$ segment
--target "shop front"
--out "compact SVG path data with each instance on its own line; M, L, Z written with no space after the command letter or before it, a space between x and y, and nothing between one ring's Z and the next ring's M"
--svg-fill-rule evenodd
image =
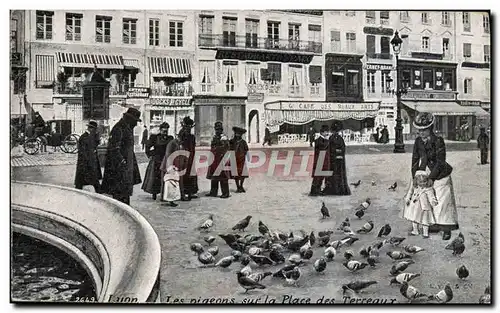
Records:
M213 126L216 121L221 121L226 135L231 136L232 132L232 128L236 126L245 128L246 122L246 103L247 97L202 96L200 95L193 98L195 113L195 132L198 144L200 145L209 145L214 134Z
M194 112L191 97L181 98L173 98L150 98L149 103L145 106L144 119L144 124L149 128L157 126L163 122L167 122L170 126L169 133L174 134L178 133L181 127L181 122L185 116L189 116L194 119Z
M266 125L278 140L278 143L290 143L298 141L305 141L307 133L311 127L318 132L322 124L330 125L335 120L339 120L343 122L344 129L343 134L346 141L350 142L352 141L361 143L371 141L371 136L374 132L375 120L378 114L380 106L380 101L351 103L338 102L290 101L278 101L265 104L265 111L264 113Z

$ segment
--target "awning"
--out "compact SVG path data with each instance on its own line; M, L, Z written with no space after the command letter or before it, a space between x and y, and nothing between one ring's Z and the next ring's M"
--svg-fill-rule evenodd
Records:
M135 59L123 59L124 65L125 68L134 69L139 69L139 61Z
M154 77L188 77L191 73L191 67L189 59L179 58L151 57L149 57L149 64L151 75Z
M20 115L26 115L28 114L26 109L25 104L23 97L19 97L19 95L11 95L10 100L10 113L11 117L17 117Z
M54 55L36 55L36 72L35 77L37 86L51 86L55 80Z
M319 121L338 120L345 120L349 119L362 120L368 118L375 118L378 114L380 102L343 103L319 102L308 102L282 101L269 103L265 104L265 119L266 125L273 127L281 125L285 123L296 125L301 125L306 124L315 120Z
M418 112L428 112L432 113L436 115L472 115L479 116L490 115L485 110L478 106L463 106L454 101L439 101L435 102L427 101L402 101L403 104L409 108Z
M94 65L101 69L124 69L124 61L122 56L118 55L93 54L81 53L56 52L58 65L64 67L87 68L94 68Z

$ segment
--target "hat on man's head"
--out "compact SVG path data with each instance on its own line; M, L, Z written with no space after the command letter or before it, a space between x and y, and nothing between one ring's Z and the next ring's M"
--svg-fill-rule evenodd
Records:
M141 115L140 111L134 108L128 108L128 110L124 113L124 117L126 115L133 118L134 119L139 122L141 122L140 115Z
M433 125L435 121L434 115L432 113L426 112L421 112L416 116L414 122L413 120L413 125L416 129L423 130L421 129L426 129Z
M331 130L335 131L339 131L343 129L343 125L341 121L335 121L332 123Z
M326 132L330 130L328 129L330 129L328 125L325 124L321 126L320 131L321 132Z
M88 127L97 128L98 126L97 122L93 120L90 120L87 125Z
M184 117L182 122L181 123L182 126L191 127L193 127L195 124L193 120L188 116Z
M235 134L239 134L242 135L247 132L246 129L240 127L236 127L236 126L232 128Z
M215 129L219 129L223 130L223 125L221 121L217 121L216 123L215 121L214 128Z
M160 124L159 127L161 129L166 129L170 128L170 125L166 122L164 122Z

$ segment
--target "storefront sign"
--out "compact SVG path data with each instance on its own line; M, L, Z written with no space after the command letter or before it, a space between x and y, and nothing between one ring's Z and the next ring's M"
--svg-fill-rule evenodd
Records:
M195 98L194 100L194 104L197 105L245 105L245 101L248 97L238 97L240 98L234 97L211 97L209 98Z
M176 106L174 107L181 106L190 106L191 104L191 98L152 98L150 99L150 103L151 105L160 106Z
M440 91L442 92L435 91L413 90L408 90L408 92L407 93L402 95L402 99L439 99L454 100L455 98L455 93L452 91Z
M150 88L144 87L130 87L127 92L127 98L136 98L140 99L145 98L149 98L150 94Z
M264 99L264 93L248 93L248 98L247 102L250 103L262 103Z
M269 52L236 51L222 50L218 50L216 54L216 59L226 59L247 60L251 60L265 62L271 62L294 63L300 63L307 64L312 61L313 55L287 54L283 53Z
M367 70L375 70L375 71L379 70L386 71L390 71L395 69L396 68L391 65L377 64L367 64L364 68Z
M326 56L326 63L332 63L345 65L343 64L359 64L361 63L361 59L364 55L352 55L344 56L336 54L331 53L327 53Z
M365 34L379 35L392 36L394 31L392 28L374 27L364 27L363 30Z
M265 109L268 110L289 110L293 111L297 110L320 111L370 111L379 110L380 102L354 103L343 103L321 102L278 102L276 103L272 103L266 104Z
M465 106L480 106L481 104L481 102L479 101L473 101L465 100L461 100L460 103L460 105Z

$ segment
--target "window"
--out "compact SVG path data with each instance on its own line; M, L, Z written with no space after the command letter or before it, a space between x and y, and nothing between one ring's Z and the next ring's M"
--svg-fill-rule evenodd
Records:
M159 23L160 23L159 19L149 19L149 45L152 46L159 46L159 40L160 28Z
M289 64L289 92L291 96L301 96L302 77L303 76L302 71L302 66L300 65L295 65L291 64L290 66Z
M66 13L66 40L69 41L81 41L81 24L83 15L81 14Z
M347 53L348 52L355 52L356 50L356 33L346 33Z
M443 77L444 89L447 90L455 90L455 83L454 74L454 70L449 69L445 69L443 72Z
M421 15L421 20L422 24L430 24L431 22L428 15L428 12L422 12Z
M228 92L233 92L235 91L235 87L237 84L237 71L238 61L223 61L223 69L224 79L225 91Z
M491 56L490 53L490 45L484 45L484 61L485 63L489 63L490 61Z
M373 35L368 35L366 36L367 54L371 57L373 57L376 52L376 37Z
M44 39L48 40L52 39L53 23L53 18L54 12L50 11L36 11L36 39Z
M347 95L354 96L358 96L359 94L359 70L355 69L348 69L347 72Z
M376 16L375 11L365 11L365 17L366 23L371 24L375 24L376 22Z
M236 45L236 28L237 20L233 18L225 17L223 17L223 45L226 46L235 47Z
M312 65L310 66L309 67L309 81L311 85L310 88L310 92L312 96L320 96L321 92L320 91L320 85L322 81L322 70L321 66L318 66Z
M172 47L183 47L183 22L170 21L169 24L169 46Z
M331 33L331 48L332 52L340 52L341 50L341 44L340 35L340 31L332 30Z
M137 19L130 19L124 18L123 21L123 30L122 39L124 44L136 44L137 36Z
M214 87L215 67L215 61L200 61L200 72L201 92L206 93L212 92L214 91Z
M410 18L409 15L409 11L400 11L400 21L403 22L409 22Z
M322 43L321 32L321 26L319 25L308 25L309 37L309 41L315 43Z
M423 77L423 88L426 89L432 89L434 88L433 71L432 69L424 69L422 79Z
M483 27L484 33L488 33L489 35L490 31L490 28L489 15L485 14L487 15L483 15Z
M472 92L472 80L471 78L467 78L465 79L464 80L464 94L471 94Z
M345 92L345 67L341 65L335 65L333 66L332 77L332 82L331 89L334 93L336 95L343 95Z
M470 13L468 12L464 12L462 13L463 31L465 32L469 32L471 31L470 18Z
M388 25L389 23L389 11L380 11L380 23L383 25Z
M11 19L10 26L10 45L11 53L13 53L17 52L17 20L15 19Z
M380 42L381 48L382 58L387 59L391 58L390 57L390 42L391 38L389 37L383 36L380 38Z
M246 35L245 42L246 47L258 48L258 39L259 25L259 21L257 20L251 20L247 19L245 22Z
M110 25L112 18L113 17L103 16L96 16L96 42L105 43L110 43Z
M449 38L443 38L442 45L443 54L446 56L450 55L449 54Z
M425 37L422 37L422 42L421 47L423 51L429 51L430 43L429 44L430 40L430 39L431 38L423 36Z
M245 71L246 69L246 76L245 74L246 80L246 84L251 85L256 85L259 81L259 63L249 62L248 63L247 61Z
M410 50L409 43L409 35L407 34L402 34L401 37L402 41L401 55L408 55Z
M367 71L367 88L368 94L374 94L375 92L375 71Z
M267 29L268 47L271 48L279 48L279 29L280 23L278 22L268 22L267 25Z
M471 43L464 43L463 46L463 54L464 58L470 58L471 56Z
M383 95L386 95L391 93L391 83L392 79L390 76L390 72L388 71L381 71L381 91Z
M442 25L446 26L450 26L451 24L450 15L449 17L449 12L442 12L441 23Z
M268 67L267 72L269 76L268 78L269 78L271 84L279 84L277 83L281 82L281 64L279 63L268 63Z
M345 16L352 17L356 16L356 12L351 10L352 11L347 11L345 12Z
M212 16L200 16L199 33L205 35L212 35L213 31L213 25L214 17Z
M292 49L299 49L300 41L300 25L298 24L289 24L288 30L289 48Z

